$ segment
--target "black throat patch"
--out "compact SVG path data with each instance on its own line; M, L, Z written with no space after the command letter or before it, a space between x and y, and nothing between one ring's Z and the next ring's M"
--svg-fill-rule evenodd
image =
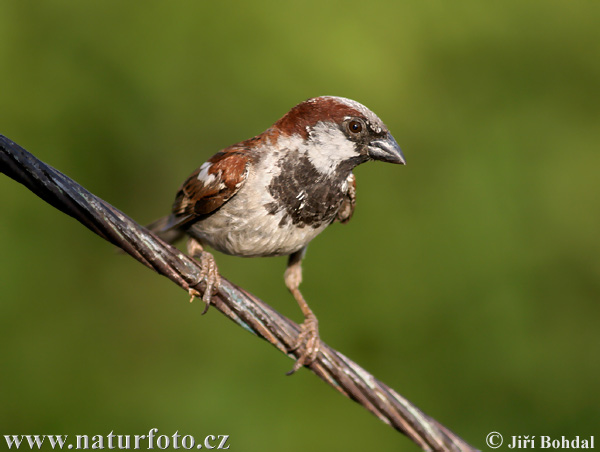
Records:
M316 229L325 224L331 223L339 210L348 188L343 186L354 165L342 165L330 174L324 174L318 171L305 154L301 155L296 151L289 151L286 156L279 161L278 166L281 170L279 175L273 178L267 189L276 201L264 205L268 214L273 215L281 211L285 212L279 224L280 228L290 222L299 227L309 226Z

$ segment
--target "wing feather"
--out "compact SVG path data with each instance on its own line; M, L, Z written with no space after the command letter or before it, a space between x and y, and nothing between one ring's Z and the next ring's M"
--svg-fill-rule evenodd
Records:
M179 189L172 208L173 213L169 228L186 228L196 221L209 215L218 209L236 194L244 183L248 174L251 157L249 153L242 148L230 148L216 154L192 173Z

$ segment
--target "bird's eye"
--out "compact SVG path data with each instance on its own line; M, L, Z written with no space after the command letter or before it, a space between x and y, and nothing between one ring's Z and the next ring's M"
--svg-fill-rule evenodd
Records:
M363 128L362 123L356 120L353 120L349 122L348 127L351 133L352 132L354 134L359 134L362 130Z

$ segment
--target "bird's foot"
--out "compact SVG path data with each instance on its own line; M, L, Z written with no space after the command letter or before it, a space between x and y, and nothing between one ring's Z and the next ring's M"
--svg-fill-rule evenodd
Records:
M304 322L300 325L302 330L297 339L293 347L290 352L299 351L299 355L292 370L287 373L287 375L291 375L297 371L303 366L311 364L317 357L321 344L318 328L318 322L316 317L312 313L306 317Z
M198 281L195 284L191 285L188 291L190 295L190 302L192 302L195 297L200 297L206 306L202 314L205 314L208 310L211 302L212 296L218 290L220 283L220 277L215 260L211 253L202 250L198 253L193 253L194 257L199 258L201 269ZM203 281L206 285L202 294L194 288Z

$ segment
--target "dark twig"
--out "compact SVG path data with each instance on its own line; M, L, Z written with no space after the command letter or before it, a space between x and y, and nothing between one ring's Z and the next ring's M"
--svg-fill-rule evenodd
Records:
M39 160L15 143L0 134L0 170L58 209L71 216L97 234L119 247L145 265L170 279L185 290L196 287L202 292L204 284L196 285L200 272L199 264L177 249L162 241L114 207L97 197L63 174ZM476 450L394 391L345 356L322 343L318 358L309 367L314 373L341 393L362 405L380 419L406 435L425 451L472 451ZM300 327L245 290L223 278L219 290L213 297L212 303L216 308L238 324L272 344L284 353L295 358L295 353L289 353L300 331Z

